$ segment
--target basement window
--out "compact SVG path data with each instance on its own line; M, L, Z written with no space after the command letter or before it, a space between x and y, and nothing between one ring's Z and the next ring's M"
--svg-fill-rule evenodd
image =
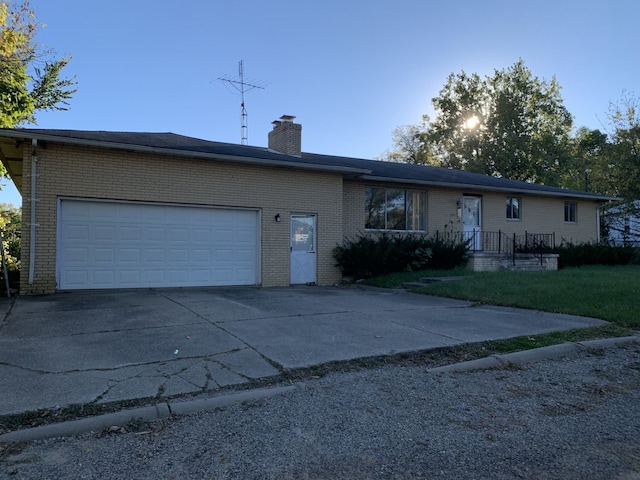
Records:
M395 188L365 187L365 229L370 230L405 231L426 231L426 192L422 191L399 189Z

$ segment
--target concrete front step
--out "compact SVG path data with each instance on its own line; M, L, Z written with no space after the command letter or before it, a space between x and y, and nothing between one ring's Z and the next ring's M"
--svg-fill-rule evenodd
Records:
M424 287L432 283L441 282L447 282L460 280L464 278L464 276L452 276L448 277L426 277L422 278L418 281L414 282L407 282L403 283L403 288L419 288Z
M501 268L502 270L511 271L534 272L542 272L547 271L546 266L538 264L540 263L534 264L520 264L516 263L516 265L502 265Z

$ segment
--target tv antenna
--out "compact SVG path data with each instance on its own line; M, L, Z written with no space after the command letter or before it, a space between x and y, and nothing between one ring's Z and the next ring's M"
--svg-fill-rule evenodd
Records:
M241 96L241 145L248 145L248 132L247 113L245 105L245 93L255 89L263 89L265 87L251 83L244 82L244 73L243 62L242 59L239 63L239 73L238 80L232 79L225 77L219 77L218 80L234 88Z

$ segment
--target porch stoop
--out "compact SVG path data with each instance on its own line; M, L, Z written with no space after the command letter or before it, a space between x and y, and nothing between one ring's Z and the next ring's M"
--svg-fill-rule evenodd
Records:
M466 277L462 276L451 276L449 277L429 277L421 278L415 282L406 282L402 284L403 288L407 289L424 287L432 283L457 281Z
M469 258L468 268L474 271L501 271L499 270L530 272L553 271L558 270L558 254L547 253L543 254L530 254L520 253L513 256L509 254L498 253L473 252Z

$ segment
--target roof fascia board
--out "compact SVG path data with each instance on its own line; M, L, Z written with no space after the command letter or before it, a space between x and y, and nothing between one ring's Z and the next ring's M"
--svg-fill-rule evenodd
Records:
M622 198L586 193L582 194L574 192L560 192L533 190L508 187L501 187L487 186L455 182L441 182L421 180L405 179L367 175L362 175L360 179L368 181L391 183L416 184L420 185L438 187L467 189L471 189L484 191L514 193L544 196L575 198L580 198L589 200L606 201L618 201Z
M372 170L349 167L310 164L293 161L291 162L253 157L240 156L164 148L153 147L141 145L99 141L43 134L37 134L26 132L14 132L10 135L4 131L0 131L0 136L27 139L36 138L42 141L54 143L132 151L143 153L148 153L189 158L229 161L262 166L284 167L308 170L347 174L371 174Z

